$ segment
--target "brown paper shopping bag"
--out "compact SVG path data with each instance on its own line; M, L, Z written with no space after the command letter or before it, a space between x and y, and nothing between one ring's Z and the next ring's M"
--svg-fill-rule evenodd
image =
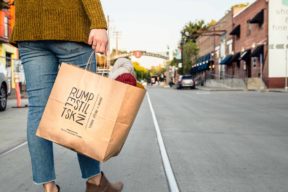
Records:
M51 93L39 126L36 135L59 144L95 159L99 161L105 161L119 153L124 143L145 95L145 90L110 79L69 64L62 64Z

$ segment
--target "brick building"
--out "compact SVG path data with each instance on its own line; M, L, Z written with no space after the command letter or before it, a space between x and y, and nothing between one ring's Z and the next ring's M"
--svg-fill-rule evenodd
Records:
M200 49L199 59L194 67L194 73L201 74L206 73L213 74L214 78L235 78L242 79L249 84L250 80L256 80L259 82L264 82L268 88L288 88L288 0L257 0L246 7L234 7L214 26L210 27L210 32L209 36L205 36L199 37L197 43ZM210 68L205 66L197 70L199 66L203 66L203 58L210 59ZM206 56L210 53L210 58Z
M229 67L228 73L234 77L239 78L262 78L267 80L268 74L268 9L268 4L266 0L258 0L252 4L245 9L234 17L233 22L233 29L229 34L233 36L234 44L234 49L235 60L228 64L228 69Z
M199 75L206 75L207 71L209 71L209 74L213 74L213 78L223 78L227 76L225 73L226 69L226 65L222 64L221 65L221 61L226 61L229 55L233 54L233 37L229 33L233 28L233 17L238 13L246 7L242 5L240 6L234 6L226 13L224 17L220 19L217 23L209 28L207 32L202 33L202 34L197 40L197 44L199 48L199 57L194 67L196 69L201 69L199 70L193 70Z

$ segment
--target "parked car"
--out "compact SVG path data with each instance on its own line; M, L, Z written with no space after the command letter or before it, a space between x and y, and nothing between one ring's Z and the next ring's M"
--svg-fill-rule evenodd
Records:
M8 94L10 91L7 80L7 72L3 65L0 64L0 111L4 111L6 109L7 105L7 100Z
M193 89L195 89L195 82L192 75L182 75L184 76L180 76L178 80L176 88L179 89L185 88L187 87Z

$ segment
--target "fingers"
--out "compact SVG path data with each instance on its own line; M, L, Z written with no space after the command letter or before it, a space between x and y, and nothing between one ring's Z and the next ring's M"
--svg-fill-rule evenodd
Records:
M89 38L88 40L88 44L91 45L92 49L97 53L107 54L106 53L107 48L108 44L107 30L97 29L92 29L90 32Z
M96 42L98 41L93 41L92 45L92 49L97 53L101 53L104 54L106 53L107 46L107 42L102 42L100 41Z
M89 46L90 45L92 45L93 41L93 35L90 33L88 41Z
M106 55L110 54L108 53L110 46L109 48L109 43L107 41L107 45L105 51L105 55Z

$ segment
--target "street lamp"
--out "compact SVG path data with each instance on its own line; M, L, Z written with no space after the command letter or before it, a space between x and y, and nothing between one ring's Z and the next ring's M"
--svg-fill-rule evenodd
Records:
M181 63L178 64L178 69L181 70L181 74L183 74L183 70L184 60L184 40L182 39L180 44L181 52Z

